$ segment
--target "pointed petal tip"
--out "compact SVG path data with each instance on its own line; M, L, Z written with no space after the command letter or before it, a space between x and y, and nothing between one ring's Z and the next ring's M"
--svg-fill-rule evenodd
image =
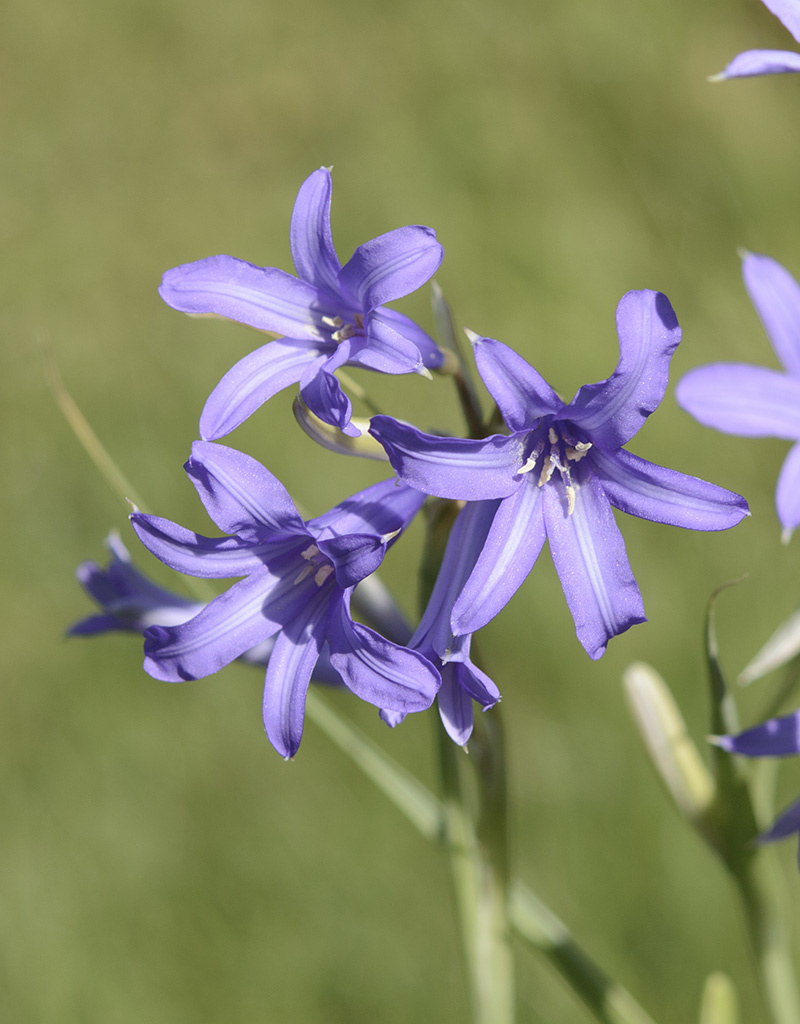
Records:
M723 71L712 75L706 76L706 81L710 83L715 84L720 82L726 80L726 75L725 71Z
M793 535L794 529L793 527L784 527L781 533L781 543L785 546L789 544Z
M464 333L472 345L475 346L479 345L483 339L482 335L478 334L465 326L463 329Z
M734 749L733 741L731 737L723 735L718 735L710 734L706 736L707 742L729 753L732 753Z

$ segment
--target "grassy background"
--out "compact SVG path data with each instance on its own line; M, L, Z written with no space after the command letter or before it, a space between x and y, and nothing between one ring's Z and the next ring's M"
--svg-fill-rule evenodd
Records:
M713 359L776 363L739 279L737 246L769 253L800 275L797 173L800 166L800 80L796 76L709 86L703 79L748 46L788 47L791 39L756 0L626 0L375 2L155 0L9 0L0 14L2 321L3 504L7 517L0 596L4 623L0 888L0 1010L7 1021L181 1024L200 1021L385 1022L467 1019L445 865L312 726L294 763L284 765L262 736L259 674L235 665L216 678L172 688L143 675L137 641L125 636L64 643L63 629L89 609L71 574L81 559L102 557L102 539L112 525L126 534L125 514L65 427L45 387L39 348L52 345L69 389L123 468L157 512L202 531L210 527L182 470L205 394L256 337L232 324L190 321L164 307L155 291L163 269L219 251L288 269L288 221L297 186L319 164L335 165L334 236L341 256L372 236L408 222L434 225L447 252L438 278L463 324L512 344L563 393L609 374L615 363L614 304L628 288L655 287L669 294L685 332L672 377ZM662 1023L694 1020L704 976L719 967L736 977L748 1022L762 1020L733 893L709 855L663 798L625 713L619 676L632 659L650 660L672 683L698 740L708 730L700 631L706 597L719 582L750 573L719 605L724 660L737 672L797 601L798 542L781 548L772 494L785 443L726 438L702 429L676 407L670 388L663 407L630 446L639 454L731 487L748 496L754 516L730 534L704 536L627 519L623 529L651 622L615 640L601 663L590 663L578 644L552 567L546 555L506 612L485 631L484 645L510 727L515 868ZM294 429L287 394L277 398L231 439L267 464L313 512L378 478L376 466L329 456ZM520 953L521 1020L583 1022L589 1018L548 967ZM427 427L458 427L446 383L367 380L393 412ZM337 703L401 761L432 781L430 716L419 716L392 733L346 695ZM413 539L387 562L386 575L411 611L414 579ZM768 691L764 683L741 696L745 721L757 713ZM794 913L800 888L790 843L782 848ZM429 326L426 294L400 305ZM797 792L800 774L787 764L780 798Z

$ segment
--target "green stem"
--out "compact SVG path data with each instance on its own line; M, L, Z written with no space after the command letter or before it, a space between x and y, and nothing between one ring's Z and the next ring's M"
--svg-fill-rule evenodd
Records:
M800 1008L795 967L790 946L790 939L783 910L784 906L780 874L774 851L764 848L742 865L742 870L733 876L743 904L748 926L748 932L756 962L760 984L772 1021L776 1024L798 1024L800 1020Z
M479 729L473 740L478 794L477 826L470 804L463 753L457 748L441 726L437 726L439 759L442 779L445 835L469 981L474 1024L511 1024L514 1020L514 978L510 931L507 914L507 893L508 877L504 751L498 717L496 724L485 731ZM496 707L488 715L497 716Z
M653 1020L626 989L608 976L574 940L566 926L555 914L521 883L514 881L511 888L509 908L511 924L515 932L522 941L544 955L598 1020L604 1024L654 1024Z

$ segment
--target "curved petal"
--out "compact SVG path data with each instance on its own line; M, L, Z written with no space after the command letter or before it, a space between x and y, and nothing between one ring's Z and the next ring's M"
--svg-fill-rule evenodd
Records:
M342 389L333 371L346 360L336 353L332 356L322 356L307 366L300 380L300 393L303 400L310 410L322 421L338 428L349 436L360 436L360 430L351 422L352 412L351 402Z
M590 454L590 463L598 478L607 497L613 506L628 514L652 521L692 529L712 531L727 529L735 525L749 514L747 503L741 496L706 481L649 462L621 449L609 455L595 448Z
M602 657L609 639L646 620L639 590L629 565L622 537L616 525L608 500L592 475L584 471L580 476L574 474L575 500L571 515L561 479L554 478L543 490L544 518L552 556L581 643L592 659Z
M465 661L448 663L445 668L452 666L455 671L455 678L459 686L486 711L500 701L500 692L492 679L473 664L467 657Z
M800 799L783 811L770 828L758 837L759 843L767 843L785 838L794 833L800 831Z
M796 40L800 43L800 4L799 0L762 0L763 3L771 13L777 17L788 31L793 35Z
M403 481L423 492L442 497L472 501L508 496L520 486L521 480L516 476L525 461L524 451L527 435L496 435L480 440L469 440L428 435L387 416L376 416L371 419L370 433L379 440L387 452L391 464Z
M277 268L262 268L234 257L219 255L179 266L167 271L163 276L159 292L163 300L174 309L191 314L214 314L260 329L295 338L314 341L328 339L330 332L321 325L321 316L335 317L339 311L338 305L312 285L298 279Z
M607 380L580 388L570 404L565 416L581 427L595 444L608 449L619 448L633 437L662 400L668 380L670 358L681 339L681 330L667 296L650 290L628 292L618 303L616 318L620 347L620 358L614 374Z
M319 658L323 646L328 597L321 592L278 634L268 662L263 699L263 719L268 738L277 751L286 759L293 757L299 747L303 729L306 695L313 670Z
M330 170L324 166L310 174L302 185L296 198L292 215L290 233L290 242L293 261L299 277L310 284L329 293L333 297L338 296L337 279L341 266L333 244L330 225L330 209L332 188Z
M532 479L528 479L513 496L501 501L480 555L468 581L454 604L451 622L454 633L460 635L473 632L487 624L508 602L528 575L540 553L545 539L545 524L543 515L542 496L547 487L539 488Z
M380 306L373 310L370 316L370 324L377 320L392 328L406 339L414 344L421 354L424 365L429 369L436 369L442 364L444 357L442 352L431 337L415 322L400 312L385 306Z
M265 570L237 583L206 606L197 616L185 623L174 627L153 626L145 632L145 670L154 678L174 682L205 677L217 671L276 632L283 625L264 615L265 601L274 597L279 588L273 587L273 594L268 591L273 582ZM295 607L290 604L289 612L298 611L308 599L308 593L297 587L294 593L299 596Z
M344 299L360 310L368 312L385 303L407 295L421 287L437 270L443 258L443 248L436 240L435 230L427 227L414 225L396 229L375 238L358 247L339 274L339 288Z
M531 427L538 418L549 414L557 415L564 409L564 405L550 386L524 359L506 345L491 338L478 337L473 343L477 367L483 381L496 403L507 425L513 430L521 430Z
M800 524L800 444L795 444L789 452L782 466L778 479L776 491L776 506L779 519L784 530L784 537L787 541L792 533Z
M351 496L322 515L306 522L307 529L318 539L328 536L339 536L356 533L373 535L381 538L405 529L420 509L425 499L424 494L393 478L373 485Z
M779 371L752 365L716 363L697 368L686 374L676 387L676 399L679 405L703 424L731 434L755 437L776 437L791 440L800 439L800 380Z
M735 736L721 736L712 738L714 743L728 752L751 757L769 756L780 757L800 754L800 710L791 714L766 721Z
M472 699L458 684L455 678L456 665L445 665L442 671L442 684L437 697L437 702L441 720L446 732L454 742L460 746L465 746L473 731L473 714Z
M267 469L250 456L223 445L204 441L193 442L191 456L184 468L195 486L211 518L224 533L241 535L248 539L264 542L264 530L281 535L281 541L289 535L308 535L303 523L286 489Z
M91 636L103 633L120 631L141 633L145 627L140 629L132 618L128 619L114 614L105 614L101 615L91 615L73 624L67 631L66 636Z
M172 569L193 576L209 578L223 578L249 575L262 569L265 561L258 555L274 552L274 545L253 545L237 537L207 538L160 517L138 513L130 515L131 523L139 538L148 550ZM298 542L293 537L293 546Z
M375 371L390 374L402 374L414 372L423 372L424 368L421 353L414 343L405 338L391 325L376 317L369 315L365 324L367 343L350 362Z
M800 378L800 285L781 264L767 256L746 252L742 264L743 279L750 298L760 318L777 356L789 374Z
M424 710L430 706L440 686L440 675L430 663L418 653L393 644L366 627L351 620L345 601L341 601L338 608L331 608L327 637L331 652L331 663L349 688L360 698L388 711L414 712Z
M336 536L318 540L318 545L323 554L330 559L335 570L337 584L343 589L351 588L369 576L378 568L384 557L386 545L381 538L370 535L349 534L342 536Z
M789 51L763 50L750 50L737 55L722 72L712 77L711 81L718 81L736 78L786 73L800 72L800 54Z
M247 355L233 366L218 383L206 401L200 420L200 435L205 440L215 440L228 434L242 423L273 395L300 380L307 365L320 355L317 348L305 341L283 339L268 343Z
M451 622L452 608L479 560L501 500L469 502L458 514L449 536L440 568L425 610L409 645L420 650L431 649L439 658L450 657L454 646Z

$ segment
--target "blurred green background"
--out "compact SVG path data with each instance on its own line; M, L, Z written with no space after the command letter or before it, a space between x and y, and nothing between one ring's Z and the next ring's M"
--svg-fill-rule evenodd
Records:
M117 526L143 567L168 578L128 535L125 513L65 426L45 385L40 349L51 345L74 398L154 511L204 532L213 532L182 469L206 393L258 337L234 324L192 321L164 307L155 290L165 268L219 252L289 269L288 224L296 188L315 167L334 164L333 230L341 257L373 235L410 222L435 226L447 254L438 277L461 323L513 345L565 395L615 366L614 305L629 288L657 288L669 294L685 333L664 405L630 446L637 453L745 493L754 516L726 535L693 534L627 518L622 527L651 622L615 640L599 664L581 650L547 555L503 615L483 632L487 663L502 691L511 747L514 867L662 1023L694 1020L705 974L723 968L737 979L747 1022L762 1020L734 893L709 854L664 799L623 706L620 673L634 658L652 662L674 687L698 742L708 730L700 625L708 593L725 579L750 574L719 603L723 659L735 675L799 598L798 542L781 547L772 493L786 444L721 437L698 426L674 404L673 383L689 368L715 359L776 363L740 281L737 246L770 253L799 275L800 78L793 76L709 86L704 79L748 46L787 48L791 38L756 0L440 1L369 1L159 0L9 0L0 12L2 305L3 509L7 516L2 574L3 678L0 892L0 1011L5 1021L179 1024L201 1021L373 1022L464 1021L468 1012L445 864L311 724L295 763L283 764L262 735L259 673L236 665L212 679L173 688L146 677L134 637L63 641L64 628L90 610L72 575L81 559L103 559L103 536ZM382 476L380 466L325 454L295 428L288 393L278 397L230 439L266 463L313 513ZM446 382L362 379L392 412L426 427L459 427ZM520 1020L582 1023L590 1018L544 963L520 951ZM345 694L336 705L432 785L431 716L418 716L392 732ZM385 576L412 612L418 530L387 560ZM795 917L800 889L791 841L780 850ZM741 694L743 720L752 722L770 691L764 682ZM785 802L800 789L798 766L785 765L778 798ZM427 293L399 304L430 328Z

